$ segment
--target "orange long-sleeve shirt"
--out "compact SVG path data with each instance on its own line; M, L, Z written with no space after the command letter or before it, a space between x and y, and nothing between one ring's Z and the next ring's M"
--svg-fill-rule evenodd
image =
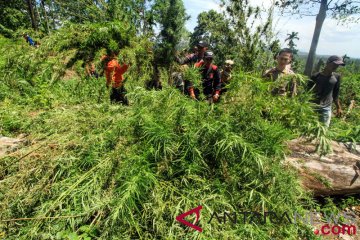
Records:
M113 59L109 61L105 67L105 73L107 84L109 87L112 83L112 87L115 88L121 87L123 83L124 78L123 75L128 69L130 65L124 64L121 66L116 59Z

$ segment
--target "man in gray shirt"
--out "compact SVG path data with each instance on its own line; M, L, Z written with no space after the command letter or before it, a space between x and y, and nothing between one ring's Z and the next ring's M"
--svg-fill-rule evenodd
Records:
M331 120L331 114L332 104L334 100L337 110L336 115L341 116L342 112L339 99L341 76L335 72L339 66L344 66L345 64L341 56L334 56L328 57L327 63L323 71L315 74L312 76L308 83L308 90L312 90L315 96L313 102L317 105L315 110L319 113L320 117L320 121L324 123L328 128Z

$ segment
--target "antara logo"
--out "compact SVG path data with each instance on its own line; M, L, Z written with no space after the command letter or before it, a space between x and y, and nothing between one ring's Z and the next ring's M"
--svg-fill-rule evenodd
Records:
M228 223L233 224L265 224L269 222L273 224L299 224L312 225L323 224L325 219L327 224L322 226L321 229L317 229L314 231L315 235L325 235L333 234L335 235L340 234L356 235L356 226L352 224L357 220L352 217L354 213L335 214L331 213L330 217L326 212L321 217L317 211L312 212L312 211L300 213L296 212L286 212L278 214L274 212L262 212L264 213L256 212L230 212L224 211L223 216L214 211L211 215L208 225L213 219L217 220L219 224L224 224ZM197 231L201 232L204 230L197 225L200 218L200 212L203 206L199 206L184 213L183 213L176 217L177 221ZM184 219L193 214L196 214L196 219L192 224ZM343 218L345 224L339 224L339 218Z
M180 215L176 217L176 220L183 224L196 230L200 232L202 232L203 229L196 225L195 225L199 220L200 216L200 212L202 208L202 206L199 206L197 207ZM186 217L193 214L194 212L196 215L196 220L194 224L191 223L185 220L185 216Z

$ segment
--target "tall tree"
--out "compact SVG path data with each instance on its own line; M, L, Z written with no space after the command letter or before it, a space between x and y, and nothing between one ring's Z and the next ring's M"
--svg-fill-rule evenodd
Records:
M201 40L205 40L210 45L209 47L214 51L215 55L215 62L221 64L225 62L226 58L230 58L232 54L231 48L236 44L234 31L230 27L230 23L228 19L226 19L225 15L214 10L211 10L207 12L203 12L198 15L197 21L197 25L194 29L194 31L191 36L190 43L191 46L195 46L197 42Z
M293 52L294 56L295 55L299 52L298 51L296 48L297 45L295 44L295 40L299 40L298 33L299 32L293 32L289 34L287 34L287 39L286 37L285 42L287 42L289 47Z
M115 4L111 5L116 0L109 0L105 2L102 1L86 0L71 1L65 0L51 0L52 2L53 11L55 11L56 15L55 21L61 23L65 21L69 21L74 23L97 22L105 21L106 13L105 9L108 5L115 8L116 6Z
M222 0L222 4L226 7L226 14L228 15L230 22L230 27L234 30L236 43L238 44L231 50L237 53L235 57L239 57L238 61L243 70L248 71L252 71L261 66L261 56L265 49L270 47L265 42L268 32L271 28L272 15L270 13L265 21L266 22L261 22L261 9L258 7L252 7L249 2L249 0Z
M180 43L185 25L186 20L189 18L186 14L184 5L182 0L168 0L164 1L156 0L153 8L156 22L160 25L160 32L158 37L157 44L156 55L158 56L157 63L163 66L169 66L173 62L176 51L176 46Z
M47 11L45 5L45 1L43 0L41 0L40 3L42 11L42 12L44 19L44 24L46 32L49 33L50 31L49 21Z
M38 30L38 25L35 17L34 8L34 4L32 0L26 0L27 5L28 7L28 11L31 22L32 27L34 30Z
M316 55L316 50L318 45L319 39L323 25L328 12L332 18L336 19L340 22L355 20L359 20L358 14L360 13L360 2L353 0L280 0L275 3L283 10L283 13L289 12L292 14L297 14L301 16L316 16L316 22L313 36L310 49L305 68L304 74L309 76L311 75ZM313 10L318 8L317 14Z
M287 39L286 37L285 42L287 42L288 46L292 51L293 52L292 67L295 71L297 71L299 67L299 63L296 57L297 57L298 49L296 48L297 46L295 42L295 40L299 40L298 33L299 32L292 32L289 34L287 34Z
M108 19L112 21L117 20L124 21L130 23L136 29L138 34L147 34L148 32L152 32L152 28L154 24L154 18L153 18L151 5L153 2L153 0L108 0L106 6L107 11Z
M30 22L28 18L28 11L27 4L22 0L11 0L13 1L0 0L0 25L1 29L6 29L9 31L14 31L20 28L26 28L30 26Z

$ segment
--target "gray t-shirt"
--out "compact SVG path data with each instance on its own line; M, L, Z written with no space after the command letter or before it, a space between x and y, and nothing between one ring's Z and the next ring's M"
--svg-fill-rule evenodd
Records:
M322 73L315 73L311 78L308 83L308 90L313 89L314 94L315 92L315 97L314 102L322 107L329 107L332 105L333 101L338 99L340 90L340 86L341 78L339 74L334 73L330 76L326 76L321 74Z

